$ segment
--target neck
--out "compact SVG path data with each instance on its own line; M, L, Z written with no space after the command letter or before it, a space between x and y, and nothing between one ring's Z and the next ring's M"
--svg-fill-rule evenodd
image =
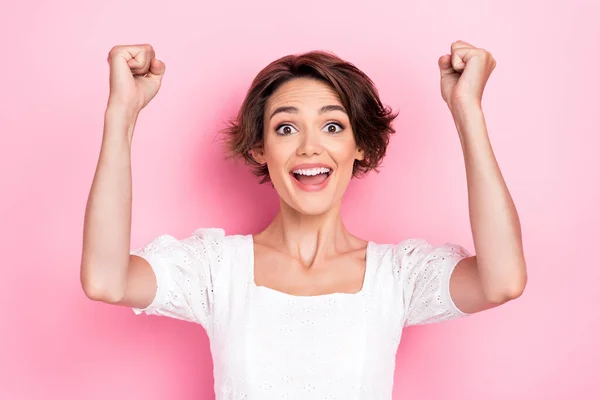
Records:
M346 251L357 246L357 239L346 230L341 218L341 201L325 213L317 215L309 215L303 214L292 208L280 199L280 210L271 223L259 236L261 241L269 246L288 253L299 260L306 266L313 266L319 264L326 258Z

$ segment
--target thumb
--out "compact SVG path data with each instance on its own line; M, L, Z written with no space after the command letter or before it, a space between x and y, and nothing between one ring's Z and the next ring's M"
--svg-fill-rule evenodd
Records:
M154 57L151 61L149 71L147 74L147 78L149 78L153 80L161 81L164 75L166 68L165 64L161 61L155 58Z
M450 53L442 56L438 59L438 65L440 69L440 73L441 77L442 77L456 73L456 72L452 66L451 57Z

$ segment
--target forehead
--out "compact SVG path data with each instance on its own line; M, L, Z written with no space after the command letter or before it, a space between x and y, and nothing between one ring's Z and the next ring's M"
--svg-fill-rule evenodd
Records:
M326 103L328 105L333 104L342 105L340 97L334 89L326 83L315 79L307 78L295 78L283 84L268 98L265 111L268 112L273 109L285 105L295 106L299 108L304 107L311 107L318 108Z

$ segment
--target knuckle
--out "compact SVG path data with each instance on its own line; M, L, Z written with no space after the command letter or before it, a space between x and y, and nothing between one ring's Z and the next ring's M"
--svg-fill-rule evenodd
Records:
M474 49L474 50L478 55L487 60L490 56L488 52L483 49L477 48L478 49Z
M120 51L122 47L123 46L117 45L111 48L108 55L112 58L113 57L120 52Z

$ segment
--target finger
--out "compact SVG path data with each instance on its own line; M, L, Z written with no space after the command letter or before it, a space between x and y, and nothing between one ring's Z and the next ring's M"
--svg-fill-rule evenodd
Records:
M451 65L455 72L462 72L464 69L466 65L465 61L463 60L462 55L465 54L465 50L459 48L453 51L451 57Z
M134 74L138 74L145 75L149 70L151 61L154 57L155 52L151 45L146 44L144 45L140 45L128 47L126 50L130 53L131 58L128 62L128 64Z
M150 70L151 63L155 58L155 52L152 46L149 46L149 49L147 61L144 67L145 72L149 72Z
M453 69L458 72L463 72L469 60L478 53L479 49L470 47L463 47L461 48L457 48L452 54L451 61Z
M463 56L470 53L468 50L476 49L476 47L469 43L465 41L461 40L457 40L451 44L451 60L452 66L456 72L462 72L466 65L466 60Z
M460 48L476 48L475 46L467 42L461 40L457 40L451 44L451 53L457 49Z
M447 54L442 56L438 59L438 65L440 69L440 73L442 77L456 73L452 66L451 59L451 54Z
M166 67L164 63L161 61L155 58L154 57L151 61L148 74L147 75L148 78L156 80L161 80L165 72Z
M147 70L147 65L149 62L149 58L147 54L140 52L135 55L135 56L128 60L128 64L133 74L138 75L144 75Z
M132 74L130 68L128 67L126 57L121 54L120 55L116 49L115 51L110 53L108 60L110 74L109 75L109 79L110 87L118 87L120 83L126 81L127 79L131 79Z

